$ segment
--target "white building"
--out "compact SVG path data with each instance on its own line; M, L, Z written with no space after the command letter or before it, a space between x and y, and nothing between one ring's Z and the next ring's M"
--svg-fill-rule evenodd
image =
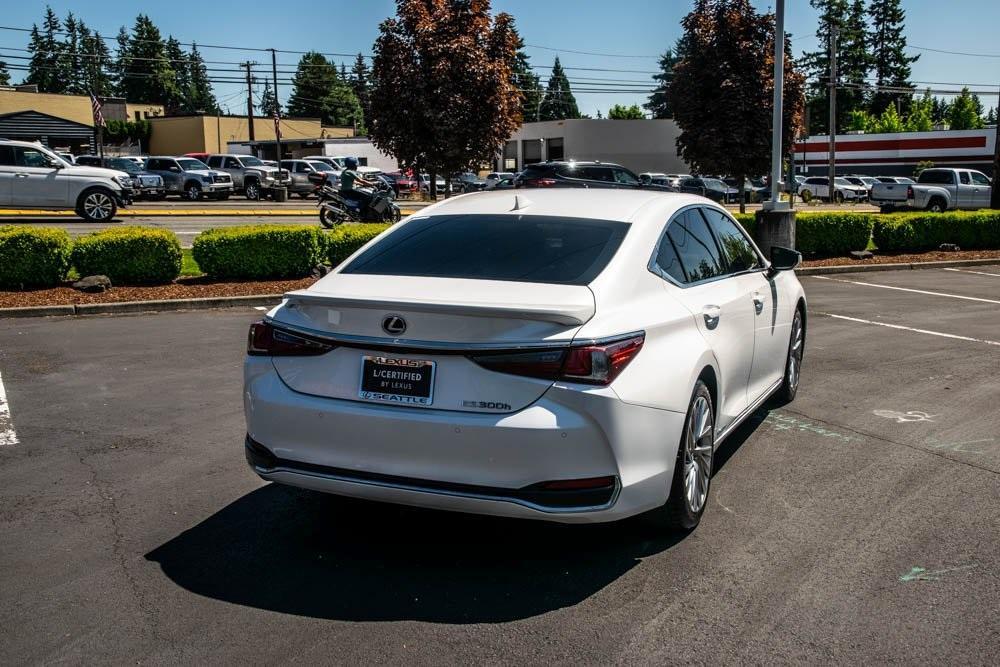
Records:
M394 172L400 168L395 158L378 150L367 137L336 138L301 138L287 139L282 137L282 146L283 158L303 158L311 156L350 157L357 157L360 165L378 168L384 172ZM256 154L273 159L275 152L275 142L272 140L255 142L229 142L228 147L229 152L241 154Z
M677 154L676 141L679 131L675 121L668 119L639 120L574 119L569 120L526 123L509 139L496 165L499 171L520 171L525 165L548 160L595 160L619 164L635 172L687 173L690 169Z

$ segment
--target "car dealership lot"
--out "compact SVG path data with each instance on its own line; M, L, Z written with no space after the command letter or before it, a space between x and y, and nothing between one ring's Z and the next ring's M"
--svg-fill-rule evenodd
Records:
M988 663L1000 637L1000 513L1000 265L974 268L803 277L811 309L802 386L793 405L763 409L720 448L708 512L691 535L653 535L634 523L599 526L564 526L466 516L349 502L261 483L244 465L240 373L246 326L261 313L241 310L115 317L0 320L0 406L0 444L0 544L0 661L12 664L61 661L140 662L246 661L375 662L730 662L879 661Z

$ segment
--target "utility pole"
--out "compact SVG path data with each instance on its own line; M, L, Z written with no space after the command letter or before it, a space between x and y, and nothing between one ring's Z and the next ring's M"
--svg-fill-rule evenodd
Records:
M248 61L241 64L246 70L247 98L247 119L249 130L249 140L251 143L255 142L255 136L253 116L253 104L252 85L251 66L256 63Z
M783 208L781 200L781 191L783 183L782 173L783 103L783 84L785 45L784 20L784 0L777 0L775 18L773 86L772 148L771 159L771 198L764 207L775 211ZM742 188L744 184L738 184Z
M829 97L829 125L828 132L829 136L828 157L828 201L834 202L836 168L835 164L836 140L836 97L838 76L837 71L837 41L839 30L837 24L831 24L829 34L830 66Z
M995 140L991 196L991 209L1000 210L1000 182L997 181L1000 179L1000 121L999 119L994 129L995 135ZM997 105L998 115L1000 115L1000 98L999 96Z
M276 155L279 166L282 159L282 153L280 129L280 107L278 95L278 84L276 64L276 53L275 49L271 48L272 68L275 111L274 112L274 117L276 141Z

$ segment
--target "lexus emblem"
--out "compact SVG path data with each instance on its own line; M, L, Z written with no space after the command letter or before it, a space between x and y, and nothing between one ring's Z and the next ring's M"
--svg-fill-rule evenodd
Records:
M395 336L401 335L406 331L407 325L405 320L401 317L397 315L387 315L382 321L382 329L388 334Z

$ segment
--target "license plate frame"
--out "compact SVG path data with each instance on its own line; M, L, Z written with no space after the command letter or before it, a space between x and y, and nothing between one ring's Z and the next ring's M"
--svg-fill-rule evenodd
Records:
M421 359L408 359L382 355L366 354L361 357L358 397L363 400L408 406L429 406L433 404L436 375L436 361ZM416 379L408 377L386 377L385 374L394 371L401 373L419 373L420 377ZM393 387L386 383L397 383ZM384 376L378 377L380 371Z

